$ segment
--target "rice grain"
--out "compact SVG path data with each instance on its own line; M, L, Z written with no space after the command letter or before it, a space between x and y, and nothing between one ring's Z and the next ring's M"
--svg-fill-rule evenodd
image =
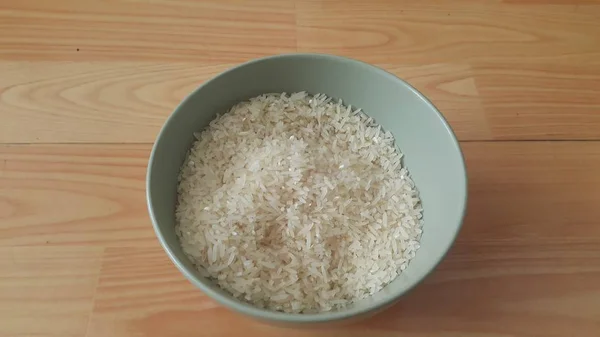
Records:
M393 136L363 113L323 95L311 96L303 92L290 94L265 94L235 105L228 113L218 116L204 131L199 134L181 168L178 186L178 203L176 207L176 231L184 251L202 275L206 275L236 298L262 308L293 313L310 313L340 309L348 304L379 291L405 269L418 248L422 230L422 209L416 188L401 163L402 155L395 146Z

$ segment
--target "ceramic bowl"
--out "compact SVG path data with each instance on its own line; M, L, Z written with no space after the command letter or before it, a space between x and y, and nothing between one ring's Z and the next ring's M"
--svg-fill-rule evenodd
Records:
M262 58L242 64L223 73L204 83L183 100L166 121L155 142L149 162L147 176L147 204L156 234L169 257L186 278L206 294L226 307L258 319L278 323L328 323L366 316L391 305L425 278L443 259L457 236L465 213L467 194L467 178L462 154L456 138L447 122L430 101L403 80L377 67L354 60L336 56L312 54L289 54ZM405 271L381 291L366 299L356 302L342 310L316 314L291 314L264 310L238 300L224 292L209 280L199 275L181 249L174 231L177 177L181 165L194 139L193 133L204 129L218 113L223 113L236 103L264 93L283 92L291 93L305 90L311 94L322 93L359 108L372 117L385 129L392 132L400 149L404 154L404 164L409 170L422 198L424 226L420 249Z

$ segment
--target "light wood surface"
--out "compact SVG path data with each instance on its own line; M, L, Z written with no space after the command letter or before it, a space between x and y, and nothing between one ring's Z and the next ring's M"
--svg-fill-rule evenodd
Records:
M0 336L120 337L141 336L348 336L475 337L600 336L600 0L461 0L455 1L261 0L134 0L88 1L0 0L0 267ZM256 323L220 307L188 283L169 261L156 240L146 210L144 184L146 164L153 139L173 107L197 85L239 62L265 55L295 51L335 53L374 63L410 81L439 107L459 136L468 164L470 199L466 222L455 246L433 275L391 309L371 319L351 326L294 331Z

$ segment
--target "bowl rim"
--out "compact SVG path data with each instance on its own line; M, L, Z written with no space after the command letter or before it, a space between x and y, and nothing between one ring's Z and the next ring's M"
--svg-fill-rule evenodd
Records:
M226 307L259 320L289 323L323 323L343 320L376 312L389 306L411 291L433 272L445 258L453 245L463 225L467 207L468 191L468 178L464 156L456 136L446 119L431 101L406 81L383 69L359 60L341 56L317 53L287 53L258 58L237 65L219 74L204 82L184 98L174 109L161 128L152 147L147 168L146 181L146 199L148 210L155 233L161 245L175 266L190 282L215 301ZM158 144L165 135L168 125L172 123L182 106L188 102L195 94L219 78L237 70L257 63L268 62L275 59L284 59L286 58L314 58L350 64L355 67L361 67L379 74L400 83L420 99L434 111L450 136L453 146L460 157L464 181L464 197L462 201L462 211L457 229L449 240L440 258L428 267L422 278L418 279L406 290L391 294L383 301L370 305L336 311L306 314L277 312L256 307L219 293L208 285L210 281L197 278L175 255L162 233L155 216L152 204L152 169Z

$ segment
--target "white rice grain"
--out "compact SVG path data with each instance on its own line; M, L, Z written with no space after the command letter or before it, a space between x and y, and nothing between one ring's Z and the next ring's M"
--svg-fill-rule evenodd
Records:
M401 161L402 154L396 149L392 135L361 112L321 94L311 96L303 92L290 94L265 94L235 105L228 113L218 116L203 132L194 134L197 139L181 167L176 212L176 230L184 252L200 271L234 296L261 308L294 313L311 313L338 309L380 290L406 268L418 248L422 229L422 209L417 191Z

